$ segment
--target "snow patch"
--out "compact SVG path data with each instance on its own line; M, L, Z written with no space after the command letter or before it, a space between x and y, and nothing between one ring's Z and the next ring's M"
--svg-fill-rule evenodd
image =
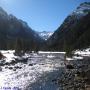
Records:
M75 56L76 55L85 56L90 56L90 48L85 48L87 49L79 50L74 51Z
M73 56L73 59L82 59L84 58L80 56L76 57L78 56Z
M14 55L15 51L16 50L6 50L8 51L1 50L0 52L6 57L6 59L5 57L6 62L12 62L10 61L15 60L16 56Z
M46 51L48 52L40 51L37 53L47 53L52 54L52 53L56 54L54 53L59 54L66 54L66 52L52 52Z

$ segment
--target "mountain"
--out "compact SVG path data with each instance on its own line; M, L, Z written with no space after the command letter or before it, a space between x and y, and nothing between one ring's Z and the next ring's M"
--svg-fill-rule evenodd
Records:
M38 32L39 36L45 40L47 40L53 33L53 32L41 31L43 32Z
M44 43L44 40L34 31L29 27L27 23L19 19L18 19L14 16L10 14L9 16L6 11L4 11L0 6L0 49L16 49L14 48L29 50L35 50L37 48L38 50L40 46L41 48L42 43Z
M68 52L72 50L81 48L85 47L90 46L90 2L85 2L81 4L80 4L79 8L78 6L76 10L73 11L75 12L73 12L65 19L63 23L54 33L47 41L47 49L51 50L60 51L68 51Z

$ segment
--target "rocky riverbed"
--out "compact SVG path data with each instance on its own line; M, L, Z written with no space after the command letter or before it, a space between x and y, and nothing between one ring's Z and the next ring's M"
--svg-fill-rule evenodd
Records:
M67 58L67 60L65 62L65 69L62 73L60 78L57 79L56 83L60 86L59 90L90 90L90 55L86 53L82 54L81 53L76 55L76 56L75 55L74 53L74 56L71 57L77 57L78 58Z
M66 58L65 60L65 53L61 52L45 52L33 53L35 52L29 53L25 53L24 55L20 56L16 56L14 55L14 51L2 51L2 53L4 56L5 57L0 60L0 90L90 90L90 57L89 52L87 55L86 52L82 54L77 54L77 53L72 56L72 58Z
M0 90L57 90L59 86L59 85L54 83L53 80L61 76L59 75L61 74L64 67L64 55L66 55L62 52L40 52L36 53L32 52L32 53L30 52L22 54L24 55L17 56L13 53L15 53L15 51L11 51L7 50L9 51L1 51L1 52L3 55L5 57L0 60Z

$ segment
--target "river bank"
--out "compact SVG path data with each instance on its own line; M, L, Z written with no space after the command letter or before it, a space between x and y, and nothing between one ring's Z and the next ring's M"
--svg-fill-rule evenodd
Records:
M65 60L65 53L59 52L48 52L30 53L26 53L22 56L16 56L14 55L14 51L2 51L2 53L5 57L5 60L2 59L0 63L0 90L7 90L5 89L12 90L48 90L90 90L90 77L89 79L90 73L90 56L88 51L88 53L86 52L84 53L80 51L80 53L78 50L78 53L74 52L74 56L70 57L72 58L67 58L67 56Z
M9 50L7 51L1 51L2 55L6 58L2 58L0 61L0 90L57 90L59 86L59 85L54 82L54 79L58 78L61 73L62 73L62 69L60 68L64 68L64 53L58 52L45 52L33 53L35 52L29 53L30 52L23 54L25 55L19 56L14 55L15 51L11 51Z
M63 71L61 76L57 81L57 83L59 86L60 87L59 90L90 90L90 49L87 49L83 51L75 51L73 56L71 57L73 58L66 58L65 65L65 71Z

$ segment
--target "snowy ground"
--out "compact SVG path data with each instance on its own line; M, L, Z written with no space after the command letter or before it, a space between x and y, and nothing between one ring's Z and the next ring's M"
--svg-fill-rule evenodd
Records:
M77 54L81 56L90 56L90 48L87 48L82 50L77 50L73 53L76 54L77 56Z
M12 61L13 59L13 61L18 60L24 60L29 59L25 62L20 62L12 64L6 64L2 66L0 66L0 90L57 90L57 88L55 84L50 82L55 78L53 77L58 77L58 72L60 69L60 68L64 66L63 60L64 58L64 53L62 52L63 53L54 52L54 54L50 52L39 52L39 54L33 53L30 54L29 52L27 55L27 53L23 56L22 57L18 57L13 54L15 52L13 51L7 50L9 51L1 51L4 56L6 57L3 63L7 63L5 62L11 63ZM4 60L0 60L1 61L2 61ZM0 62L1 63L3 62Z
M85 57L90 57L90 48L85 48L87 49L77 50L72 52L73 54L72 58L67 57L66 59L69 60L74 60L83 59Z

